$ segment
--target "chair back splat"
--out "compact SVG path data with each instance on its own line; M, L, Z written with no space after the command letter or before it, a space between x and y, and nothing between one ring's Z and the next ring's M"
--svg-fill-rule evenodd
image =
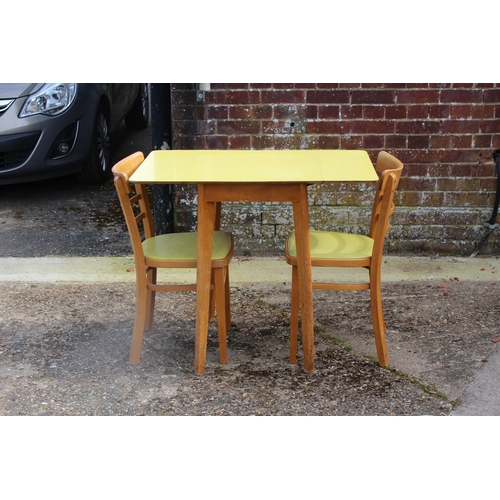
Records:
M379 174L368 234L364 235L324 231L310 231L311 263L313 267L360 267L368 270L368 281L360 283L325 283L313 282L313 289L340 290L370 290L371 312L379 366L388 366L388 358L385 335L386 330L383 313L380 287L381 283L381 266L386 234L390 228L389 219L394 210L394 194L401 177L403 165L398 159L382 150L378 156L375 168ZM286 262L292 266L292 290L290 346L290 362L295 364L298 339L298 324L300 311L296 246L294 232L287 239L285 251Z
M137 364L140 360L144 331L153 328L155 296L156 291L170 292L189 291L196 290L196 283L187 284L157 283L157 268L197 268L197 232L164 234L156 236L150 204L146 185L138 183L130 184L130 177L144 160L143 152L136 152L117 163L113 168L114 182L126 222L131 241L134 257L136 276L136 307L130 355L130 363ZM213 236L212 270L211 319L215 316L215 307L217 312L220 363L227 364L226 333L231 327L229 284L229 263L232 257L234 245L233 237L230 233L222 231L214 231Z

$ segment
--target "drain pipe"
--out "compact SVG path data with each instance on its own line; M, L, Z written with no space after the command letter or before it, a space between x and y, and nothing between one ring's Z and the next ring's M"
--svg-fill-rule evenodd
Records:
M493 230L500 226L496 222L496 221L500 199L500 150L496 150L493 154L493 159L496 164L497 172L497 185L495 201L492 215L489 222L485 223L485 227L487 227L487 231L472 254L470 256L471 258L475 257L487 241Z

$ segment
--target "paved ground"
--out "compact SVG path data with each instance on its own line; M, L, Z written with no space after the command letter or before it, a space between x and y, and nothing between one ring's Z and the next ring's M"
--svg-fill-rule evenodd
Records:
M5 415L446 415L451 414L498 415L498 350L496 340L500 335L497 276L497 259L465 259L387 258L384 265L384 302L391 369L377 367L366 294L358 293L315 293L316 349L316 375L308 376L302 372L300 355L298 365L288 364L289 269L282 259L235 259L231 266L233 329L229 336L229 365L219 365L215 329L211 327L206 374L198 378L192 372L195 297L189 293L158 300L156 327L146 335L142 360L136 368L129 365L127 360L133 316L134 290L133 261L129 258L55 258L0 258L0 283L3 300L0 306L1 365L0 409ZM193 277L191 270L170 275L171 280L182 281Z

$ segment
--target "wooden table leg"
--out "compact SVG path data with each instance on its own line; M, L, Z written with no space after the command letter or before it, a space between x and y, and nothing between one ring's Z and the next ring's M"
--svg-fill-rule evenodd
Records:
M212 254L212 239L214 226L215 212L215 202L206 202L205 193L205 184L198 184L198 235L197 260L196 319L195 354L195 364L194 369L196 374L203 374L205 369L208 329L210 296L211 260Z
M314 373L314 321L313 308L312 285L312 272L310 256L310 244L308 207L307 184L300 184L300 196L299 201L293 203L294 222L297 250L297 261L302 329L302 334L304 365L304 371L307 373Z

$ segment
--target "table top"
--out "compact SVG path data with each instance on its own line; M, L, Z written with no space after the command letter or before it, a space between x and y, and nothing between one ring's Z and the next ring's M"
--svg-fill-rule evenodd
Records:
M150 153L145 160L131 177L131 182L181 184L185 183L232 182L300 182L313 183L336 182L372 182L378 179L376 172L366 151L358 150L203 150L157 150Z

